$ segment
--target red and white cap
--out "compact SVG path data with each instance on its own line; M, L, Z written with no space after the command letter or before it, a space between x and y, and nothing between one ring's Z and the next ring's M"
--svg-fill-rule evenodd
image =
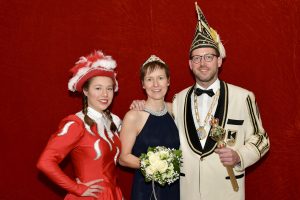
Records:
M70 70L73 74L73 77L69 80L68 85L68 89L73 92L77 91L81 93L83 88L82 88L84 83L89 79L96 76L104 76L112 78L112 79L114 83L114 92L118 91L118 83L116 79L116 74L115 69L117 65L115 60L110 56L106 55L104 55L102 51L94 51L94 52L90 54L91 55L85 57L83 56L78 59L80 60L76 62L74 67Z

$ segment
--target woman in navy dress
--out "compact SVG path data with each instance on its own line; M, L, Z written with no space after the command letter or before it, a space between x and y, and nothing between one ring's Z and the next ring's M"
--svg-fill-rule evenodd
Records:
M132 187L131 200L141 200L154 199L153 187L151 182L146 183L143 175L140 170L140 161L139 156L143 153L147 152L148 147L165 146L165 147L179 149L179 136L178 131L173 119L169 113L172 113L172 109L171 104L165 102L164 99L170 83L170 78L169 69L165 62L153 55L142 65L140 72L140 76L143 88L147 95L147 99L145 103L145 109L141 111L135 110L131 110L127 112L124 118L120 135L122 146L122 151L120 157L119 163L124 166L136 169ZM161 186L156 182L154 188L157 200L179 200L179 179L169 185Z

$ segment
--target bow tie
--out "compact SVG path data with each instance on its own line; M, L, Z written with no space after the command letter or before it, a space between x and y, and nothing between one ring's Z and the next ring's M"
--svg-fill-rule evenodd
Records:
M203 90L199 88L196 88L194 92L197 96L199 96L203 94L204 93L205 93L211 97L214 96L214 93L212 89L207 90Z

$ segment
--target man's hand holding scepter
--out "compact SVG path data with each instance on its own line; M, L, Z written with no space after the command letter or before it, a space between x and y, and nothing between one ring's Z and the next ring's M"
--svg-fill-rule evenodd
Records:
M224 140L226 132L220 125L219 127L219 120L215 118L212 118L211 123L212 129L210 134L211 138L217 142L218 149L214 151L219 154L221 161L226 168L233 188L233 190L237 192L239 188L236 178L233 171L233 167L232 166L237 163L241 161L237 153L233 150L229 148L226 148L226 144Z

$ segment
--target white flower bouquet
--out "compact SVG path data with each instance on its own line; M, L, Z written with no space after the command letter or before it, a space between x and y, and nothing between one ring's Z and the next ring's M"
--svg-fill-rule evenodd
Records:
M161 185L163 186L167 183L170 184L174 182L178 179L179 179L180 173L180 169L182 154L181 150L167 148L163 146L159 146L155 147L149 147L147 153L142 153L140 157L141 172L145 177L145 181L148 182L153 181L157 182Z

